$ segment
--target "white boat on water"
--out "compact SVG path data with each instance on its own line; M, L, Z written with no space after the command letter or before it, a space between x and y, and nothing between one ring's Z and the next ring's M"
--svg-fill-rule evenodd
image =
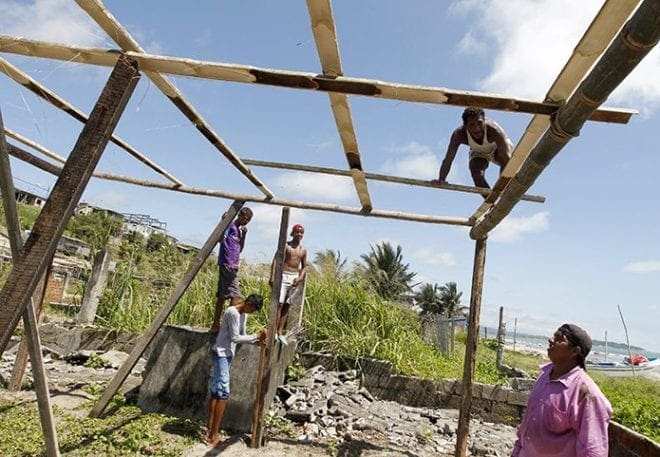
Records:
M587 360L586 367L588 371L596 372L614 376L633 376L633 368L635 374L643 375L660 368L660 359L655 357L649 358L638 355L633 355L632 364L629 357L625 357L622 361L617 362L609 361L595 361Z

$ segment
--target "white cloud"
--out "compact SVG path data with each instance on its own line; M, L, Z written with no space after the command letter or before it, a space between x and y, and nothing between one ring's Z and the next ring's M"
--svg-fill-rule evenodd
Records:
M495 228L489 238L493 241L497 242L510 243L520 239L521 236L528 233L535 233L548 230L549 226L549 212L540 212L528 217L507 217Z
M488 50L493 57L493 66L488 75L479 82L483 90L519 97L542 98L560 71L601 6L603 1L587 0L577 2L570 0L489 0L483 1L459 0L451 8L457 14L469 14L474 25L464 36L457 47L459 53L473 47ZM609 102L639 108L643 111L650 111L660 106L660 51L654 49L611 96Z
M297 172L287 172L278 176L275 180L276 185L282 189L288 191L294 191L299 195L300 199L308 201L316 199L335 201L345 201L351 199L357 199L357 195L354 187L351 178L347 177Z
M105 35L89 16L73 2L68 0L35 0L34 2L16 1L3 1L0 5L0 29L5 35L22 36L32 39L86 46L98 46L108 42Z
M127 194L120 192L108 191L100 193L94 195L89 198L89 203L96 206L106 209L110 209L115 210L118 208L125 208L132 200Z
M427 247L429 248L420 249L416 251L412 254L413 258L414 258L424 263L432 265L436 265L453 266L457 264L455 256L449 252L442 252L438 249L433 247Z
M281 220L282 208L278 206L270 205L249 204L248 206L253 210L254 214L253 218L248 228L263 239L274 240L273 245L277 244ZM298 223L306 224L311 219L310 212L296 208L291 208L289 215L289 226Z
M624 271L636 273L641 273L656 272L660 271L660 261L656 260L652 260L648 261L644 261L632 262L625 265L623 269Z
M395 147L394 150L398 155L396 159L387 160L381 167L382 172L404 177L422 179L435 179L440 166L440 161L429 146L423 145L414 141L412 141L402 146Z

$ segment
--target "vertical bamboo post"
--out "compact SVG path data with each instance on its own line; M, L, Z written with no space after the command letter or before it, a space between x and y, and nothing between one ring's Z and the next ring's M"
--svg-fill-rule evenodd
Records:
M263 420L265 405L265 399L268 389L272 367L273 359L274 347L280 303L279 298L282 280L282 275L287 235L290 207L283 207L282 212L277 251L275 257L275 269L274 282L271 291L271 303L269 313L267 342L265 347L262 349L257 377L257 393L253 410L252 438L250 445L253 449L261 447L263 436Z
M516 348L517 330L517 316L514 320L514 325L513 344L513 350L514 352Z
M629 355L630 366L631 366L633 377L635 377L636 376L635 369L632 358L632 354L630 346L628 332L624 317L623 316L620 305L617 305L618 310L621 318L625 333L626 338L626 342Z
M124 363L117 372L96 404L89 413L89 417L99 417L138 361L168 317L199 271L217 243L218 243L226 229L235 217L245 202L237 199L222 218L196 256L191 262L186 272L175 288L170 297L157 314L150 327L139 340Z
M468 331L464 364L464 370L462 384L462 395L457 434L457 439L455 451L455 457L465 457L467 450L467 441L473 390L473 379L475 368L475 357L477 348L480 311L483 286L484 270L486 254L486 238L476 240L469 316Z
M8 342L38 283L55 251L57 243L74 211L118 121L139 79L137 64L122 55L118 60L71 153L48 199L34 225L31 234L0 292L0 356L4 351Z
M48 385L42 358L40 341L37 329L37 320L33 303L29 295L30 301L25 308L23 315L29 355L31 361L41 425L45 442L46 452L49 457L59 456L57 434L53 419L49 396ZM15 193L4 133L4 127L0 112L0 191L2 195L3 204L14 265L16 265L23 244L20 230L20 226L15 198Z
M503 319L503 306L500 306L499 311L499 321L497 335L496 365L499 370L502 366L503 357L503 353L505 342L505 325Z
M20 341L10 379L7 388L10 391L19 391L22 385L27 367L28 357L28 341L23 337ZM32 297L32 302L29 306L33 306L35 313L35 317L38 329L42 307L46 292L48 280L52 266L53 258L48 266Z

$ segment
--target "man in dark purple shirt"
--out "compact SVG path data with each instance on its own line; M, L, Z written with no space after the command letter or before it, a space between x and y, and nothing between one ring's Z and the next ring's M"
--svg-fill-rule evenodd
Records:
M211 328L212 333L218 331L223 310L226 300L241 296L240 288L238 278L238 270L240 253L243 249L248 229L247 225L252 218L253 214L251 208L244 207L239 212L236 218L227 228L220 243L220 248L218 260L219 272L219 276L216 305L213 322Z

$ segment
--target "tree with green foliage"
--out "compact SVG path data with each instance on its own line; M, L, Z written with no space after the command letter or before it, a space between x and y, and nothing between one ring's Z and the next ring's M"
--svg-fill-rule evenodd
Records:
M104 211L94 211L88 214L73 216L68 223L65 234L83 241L88 244L93 253L101 249L106 248L110 239L120 234L123 223L121 219Z
M165 246L170 245L169 241L167 237L161 233L157 232L152 232L147 240L146 248L147 252L154 252L159 250Z
M415 295L415 299L423 314L436 314L441 315L444 311L443 305L440 299L439 290L440 292L440 287L438 284L424 283Z
M319 274L326 277L330 277L336 280L340 280L344 278L346 274L345 268L346 268L347 259L342 259L340 251L335 251L331 249L324 249L326 250L316 252L313 263L317 269Z
M411 283L416 274L409 271L409 264L403 262L401 245L398 245L395 250L389 242L382 242L375 247L371 246L371 253L360 255L363 262L363 277L372 287L376 293L386 300L395 300L400 299L403 295L411 290L413 286Z
M461 306L461 302L462 292L458 291L456 282L449 282L439 288L439 300L442 308L447 317L455 317L466 316L466 313L469 307Z

